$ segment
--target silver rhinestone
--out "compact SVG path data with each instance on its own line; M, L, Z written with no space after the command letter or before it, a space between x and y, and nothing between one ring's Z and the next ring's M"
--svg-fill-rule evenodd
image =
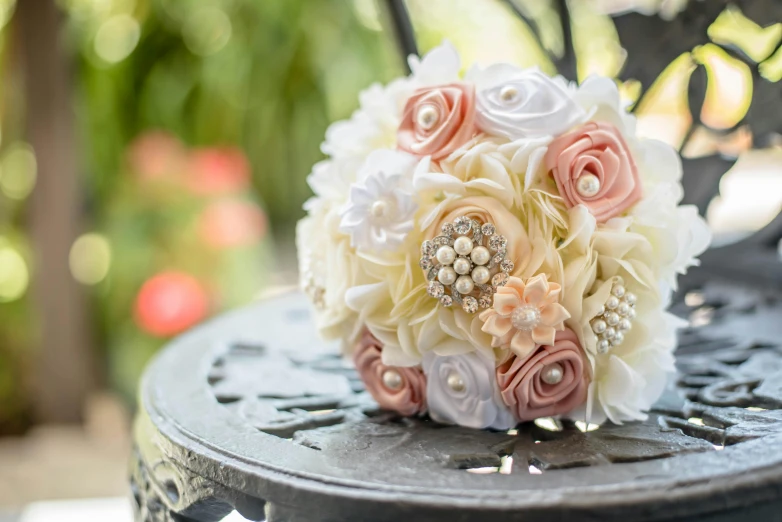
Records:
M455 232L463 235L468 233L471 229L472 225L472 221L467 216L463 216L456 219L454 223Z
M447 245L451 245L453 241L450 237L444 236L437 236L432 240L434 244L438 247Z
M499 272L492 277L492 285L496 287L503 286L506 284L509 278L508 274L503 272Z
M514 262L509 259L504 259L500 264L500 269L504 272L508 273L512 271L514 267Z
M605 321L601 319L596 319L592 321L591 326L594 333L599 335L600 334L604 333L607 327L607 325Z
M607 300L605 304L605 307L610 310L612 310L618 307L620 302L619 299L614 296L610 296Z
M497 266L501 263L504 258L504 253L496 253L492 258L488 266L489 268L493 268Z
M496 251L504 251L507 244L507 240L503 235L496 235L491 236L489 240L489 249Z
M561 365L557 363L553 363L544 367L541 377L544 383L551 385L555 385L560 383L564 376L564 371Z
M428 293L431 297L438 298L444 295L444 286L440 283L436 281L430 281L428 288Z
M449 236L453 235L454 231L454 225L451 223L444 223L441 228L441 234L445 236Z
M403 383L401 375L397 371L393 370L385 370L382 375L382 379L385 386L390 389L395 390L401 388Z
M479 297L478 301L480 307L484 309L489 308L493 305L493 300L491 295L487 295L483 294Z
M453 298L449 295L444 295L440 297L440 302L444 307L448 307L452 306L453 302Z
M478 308L478 301L474 297L470 296L465 296L463 299L463 303L462 305L464 310L468 313L473 313L477 312Z
M426 256L433 257L437 249L436 245L430 240L425 240L421 246L421 255Z
M483 235L487 236L491 236L495 234L495 227L493 224L489 223L484 223L481 228Z
M432 259L429 257L422 257L419 262L419 266L423 269L426 270L432 267L433 266Z

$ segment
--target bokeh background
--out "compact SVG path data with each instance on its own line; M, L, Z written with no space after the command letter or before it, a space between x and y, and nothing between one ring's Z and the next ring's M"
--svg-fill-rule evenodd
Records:
M359 91L374 82L385 82L405 71L386 2L373 0L0 0L0 435L0 512L19 513L27 503L48 498L123 496L129 424L137 381L145 364L167 340L211 316L297 284L293 228L309 192L305 179L312 164L323 157L318 148L328 124L356 110ZM764 227L782 208L782 140L777 134L756 139L747 121L759 96L779 96L782 73L782 21L760 7L748 12L718 0L690 1L720 4L703 42L673 57L650 84L631 78L620 81L621 92L639 116L639 134L671 142L687 159L716 158L736 163L723 179L719 195L702 208L720 241L730 241ZM554 73L565 64L579 80L593 73L617 77L633 58L623 46L610 15L633 9L658 22L687 14L687 0L409 0L407 4L421 52L450 38L467 63L504 60ZM687 89L695 77L707 82L706 95L695 108ZM569 18L558 14L566 4Z

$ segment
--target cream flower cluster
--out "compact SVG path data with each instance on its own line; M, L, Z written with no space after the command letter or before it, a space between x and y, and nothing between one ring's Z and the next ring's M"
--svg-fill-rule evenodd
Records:
M462 76L458 54L447 42L421 59L410 57L411 75L384 86L374 85L360 95L360 107L350 119L332 124L322 148L328 159L315 165L308 181L314 192L296 232L303 286L313 303L318 327L324 337L343 341L370 393L382 407L407 415L428 415L436 421L478 428L508 429L517 423L545 416L566 416L578 420L623 422L641 419L661 393L672 366L678 320L665 311L677 279L709 244L709 229L693 207L682 206L681 165L677 152L663 143L636 138L634 117L626 112L613 80L592 77L577 86L534 70L503 64L471 68Z

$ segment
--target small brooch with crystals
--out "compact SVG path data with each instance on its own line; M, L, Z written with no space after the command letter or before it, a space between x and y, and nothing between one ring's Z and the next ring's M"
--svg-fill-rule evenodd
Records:
M613 347L621 345L624 341L624 336L632 327L632 321L636 315L635 305L637 299L635 294L627 291L622 277L617 276L614 280L610 296L591 323L592 330L598 338L597 345L597 351L602 354L606 353Z
M447 307L456 302L468 313L475 313L481 308L490 308L493 303L493 296L498 287L505 285L514 266L513 261L506 258L507 250L507 239L496 231L495 226L490 223L483 223L465 216L457 218L453 223L444 223L441 228L441 235L422 243L420 265L425 272L428 282L428 294Z

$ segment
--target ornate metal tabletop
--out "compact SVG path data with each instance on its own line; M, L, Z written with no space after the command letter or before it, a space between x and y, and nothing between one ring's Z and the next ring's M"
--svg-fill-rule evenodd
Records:
M480 431L397 417L378 410L350 366L337 355L336 347L317 340L303 296L292 294L256 304L212 322L174 341L149 367L141 388L141 408L136 424L132 484L140 521L217 521L235 509L248 520L295 521L540 521L634 520L728 521L734 516L763 521L782 520L782 300L774 293L696 274L687 283L674 310L693 325L680 335L679 374L646 422L598 428L552 420L522 425L507 432Z

